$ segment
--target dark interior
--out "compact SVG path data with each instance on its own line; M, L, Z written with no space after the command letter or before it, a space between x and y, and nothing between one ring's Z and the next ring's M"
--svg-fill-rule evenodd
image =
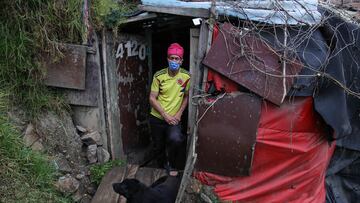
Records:
M183 25L172 25L167 28L169 29L160 29L159 31L152 34L152 64L153 64L152 68L153 74L157 71L167 67L167 49L170 44L175 42L180 44L184 49L184 56L183 63L181 67L189 71L190 44L190 27L187 26L183 27L184 23ZM181 151L182 156L178 157L179 164L177 164L181 170L185 166L186 152L186 140ZM187 124L188 110L186 109L183 114L182 119L182 128L184 135L187 130ZM189 19L191 23L191 19Z
M189 70L190 44L190 28L193 26L191 18L168 15L161 15L155 19L142 22L134 23L129 24L122 28L120 32L132 33L138 35L145 35L145 30L151 31L152 49L150 51L152 55L152 75L157 71L167 67L167 48L172 43L179 43L184 49L184 58L182 66L185 70ZM146 160L146 157L149 157L148 153L150 146L143 150L136 150L135 153L128 154L128 161L137 163L143 166L154 167L159 167L152 161ZM178 158L179 163L177 164L180 170L185 166L186 152L186 140L181 151L182 156ZM187 133L187 126L188 110L186 109L183 114L182 119L183 134ZM147 100L149 98L143 98Z
M170 44L175 42L180 44L184 49L184 58L182 66L183 69L189 70L189 55L190 53L189 28L179 28L177 29L172 29L167 31L163 31L155 33L153 33L152 38L153 42L152 46L153 46L152 52L153 72L154 73L159 70L167 67L167 49Z

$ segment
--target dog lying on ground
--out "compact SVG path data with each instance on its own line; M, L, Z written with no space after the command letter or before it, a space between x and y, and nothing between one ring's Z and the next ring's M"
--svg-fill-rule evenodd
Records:
M175 203L176 197L180 184L181 178L177 176L164 176L159 179L155 182L149 187L142 183L136 179L126 179L119 183L114 183L113 186L114 191L119 194L124 196L127 200L127 203Z

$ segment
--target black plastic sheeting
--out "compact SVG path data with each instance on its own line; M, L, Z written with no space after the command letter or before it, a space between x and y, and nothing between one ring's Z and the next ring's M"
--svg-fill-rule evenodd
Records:
M343 88L336 84L331 80L324 77L320 80L319 91L314 97L315 104L315 108L329 125L334 129L334 136L337 140L336 142L337 146L349 149L360 151L360 99L346 92ZM352 91L356 92L360 92L360 29L357 25L347 22L340 18L335 16L329 18L322 31L325 38L333 49L329 57L329 62L325 68L324 72L343 84ZM323 11L323 15L326 16L331 15L327 11Z
M331 128L330 137L336 140L337 147L327 171L326 184L327 193L326 198L326 203L345 203L358 202L360 198L360 99L350 94L337 84L333 79L344 85L351 91L358 93L360 92L360 29L358 25L348 22L324 9L319 7L319 10L326 19L326 23L315 31L306 26L293 28L289 28L289 47L296 45L295 53L304 65L300 75L313 75L306 77L298 77L291 90L287 96L313 96L315 109L320 114L324 120ZM282 28L272 28L272 30L265 30L259 34L271 45L277 50L281 52L282 43L284 38L284 32Z
M289 27L288 32L289 36L288 37L287 47L290 49L288 54L296 54L299 59L303 65L303 68L299 74L300 75L306 75L306 77L297 77L296 80L288 94L288 96L312 96L315 88L318 84L318 79L315 75L320 71L327 58L329 47L319 29L314 30L306 26L298 26L296 27ZM281 53L283 52L284 32L283 28L279 27L274 27L276 28L264 29L260 32L260 36L278 52Z
M288 96L313 96L316 111L322 116L325 121L334 131L331 135L336 140L338 146L360 151L360 99L347 93L342 87L335 83L334 79L348 88L352 91L356 92L360 92L360 31L357 25L347 22L338 17L333 16L328 18L325 24L316 30L307 26L299 27L290 27L287 46L294 49L292 54L296 54L305 66L299 74L304 76L298 77L291 90L289 91ZM281 54L284 40L284 32L283 28L278 27L276 28L264 29L259 35L276 50ZM324 16L332 15L326 11L321 10ZM329 79L329 75L333 79Z
M360 99L346 92L332 81L328 79L322 79L320 84L318 93L314 96L315 106L316 110L320 113L326 122L333 128L337 147L333 156L327 172L326 181L326 203L344 203L357 202L360 198L360 107ZM327 21L322 30L323 35L332 49L329 58L329 62L325 68L325 72L346 86L352 91L359 92L360 88L359 72L360 68L360 28L356 25L345 21L338 17L330 17ZM325 17L331 15L328 11L320 10Z
M360 198L360 152L355 150L351 150L341 147L337 147L335 151L330 164L327 171L326 180L325 178L326 186L326 203L349 203L358 202Z

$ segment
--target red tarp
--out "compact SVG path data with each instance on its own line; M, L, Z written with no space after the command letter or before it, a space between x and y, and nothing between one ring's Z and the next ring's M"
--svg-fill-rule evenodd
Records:
M226 177L204 172L195 172L194 176L204 184L215 186L214 191L221 200L229 200L241 202L281 202L318 203L325 202L325 173L336 143L329 144L325 138L324 123L318 114L314 110L312 97L296 97L279 107L265 101L263 102L256 143L253 163L250 176L246 177Z

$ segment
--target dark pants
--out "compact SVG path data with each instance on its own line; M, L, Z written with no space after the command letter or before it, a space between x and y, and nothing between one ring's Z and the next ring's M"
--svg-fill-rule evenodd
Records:
M164 120L162 120L151 115L150 117L151 135L153 143L153 147L152 152L156 157L160 166L164 166L164 162L168 162L171 168L178 168L177 163L177 157L181 155L177 154L182 151L180 148L184 142L185 138L181 131L181 122L177 125L170 125Z

